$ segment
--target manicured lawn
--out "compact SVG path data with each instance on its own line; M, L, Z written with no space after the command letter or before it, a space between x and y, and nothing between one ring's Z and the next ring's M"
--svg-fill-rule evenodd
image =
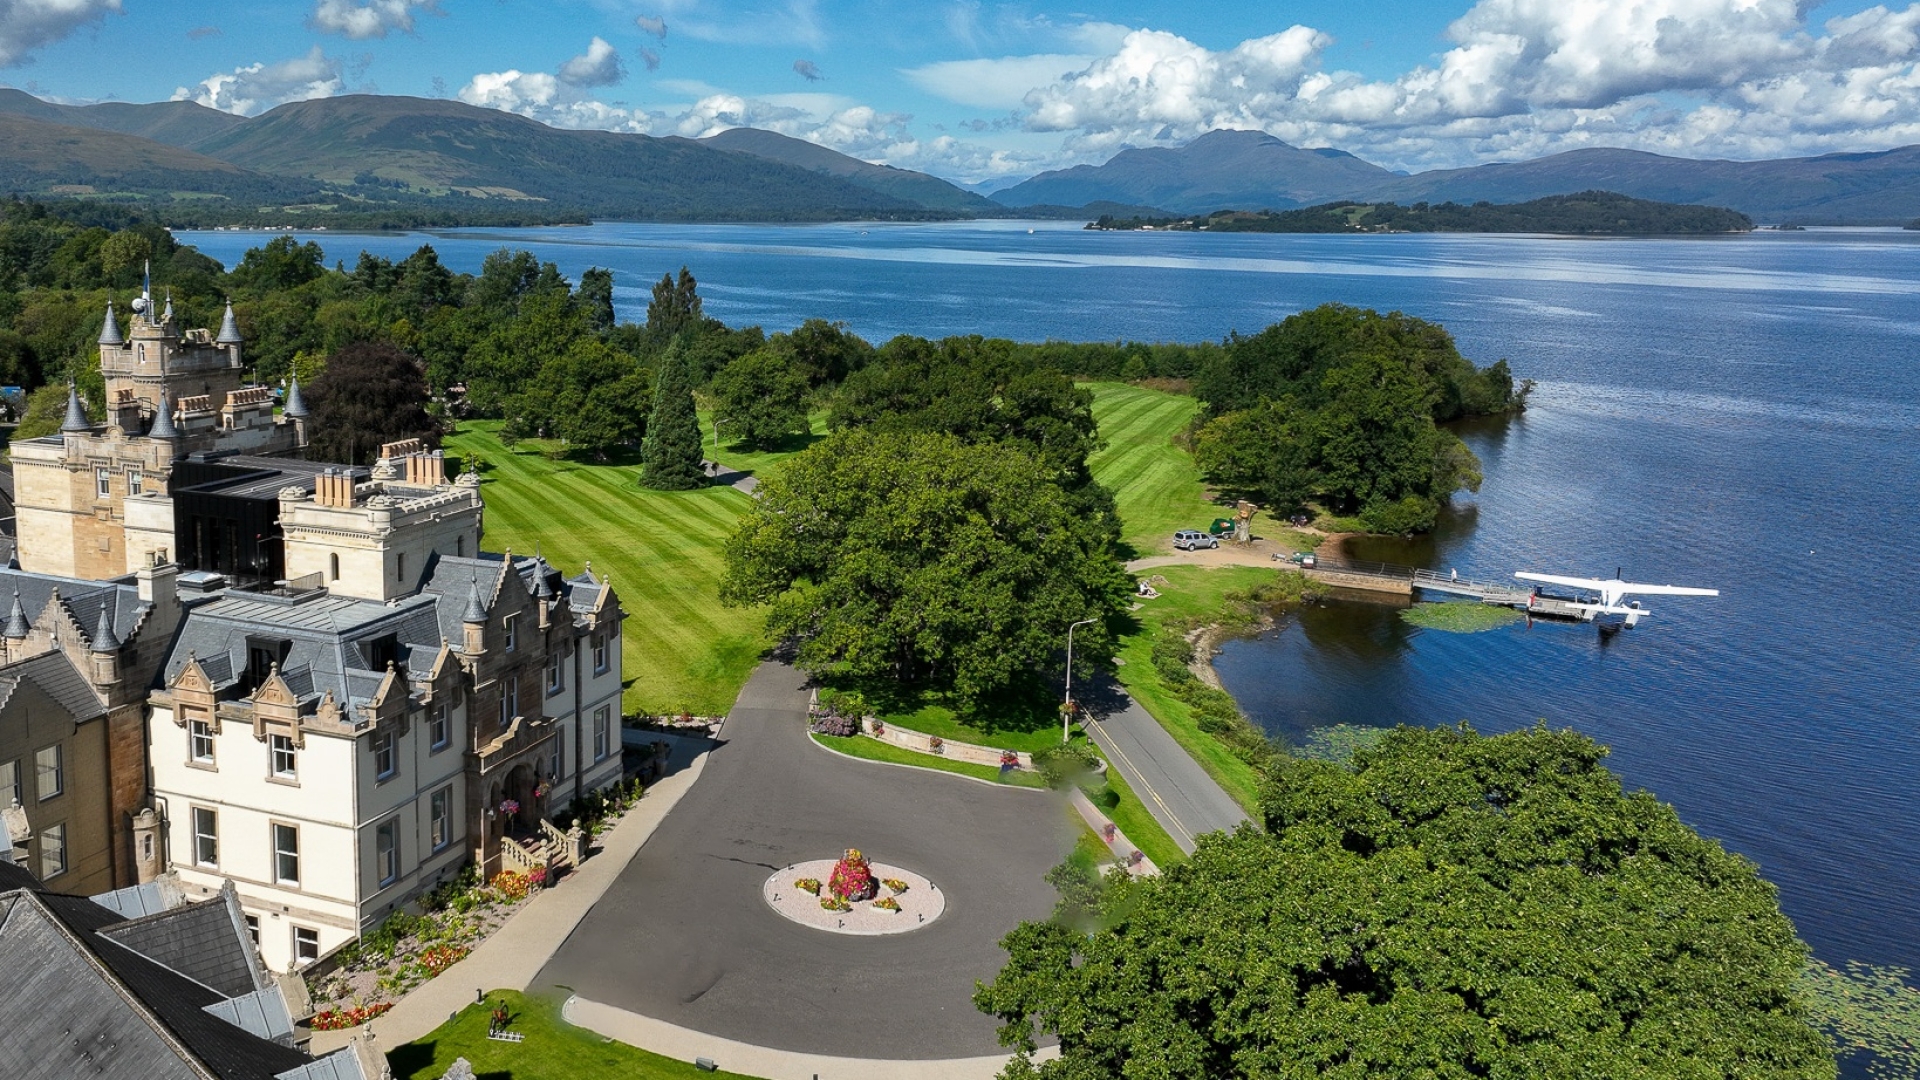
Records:
M550 457L524 448L510 450L497 439L497 422L465 423L446 445L469 462L483 462L486 548L531 554L537 544L544 555L571 576L590 560L597 576L609 577L631 616L624 625L625 708L630 712L662 713L689 710L702 716L726 713L766 646L762 611L722 608L717 597L724 544L750 499L730 486L669 494L639 488L637 463L597 465Z
M1094 412L1105 447L1089 461L1095 477L1115 495L1122 521L1123 539L1140 556L1171 551L1171 535L1180 529L1205 528L1214 518L1229 515L1206 499L1197 467L1188 453L1173 444L1174 437L1187 426L1201 406L1193 397L1117 383L1088 384L1095 394Z
M1169 732L1247 811L1257 813L1260 779L1255 770L1230 752L1225 745L1200 730L1191 708L1172 694L1162 683L1151 662L1152 642L1162 626L1181 618L1212 615L1222 609L1226 592L1247 590L1274 577L1277 571L1258 567L1223 567L1173 566L1155 572L1167 578L1157 599L1146 601L1134 615L1138 627L1120 639L1118 678L1131 695L1153 714Z
M702 409L697 412L703 440L703 452L708 459L718 461L730 468L763 475L768 468L824 438L828 432L827 423L828 414L824 409L810 414L810 434L789 436L775 451L761 451L736 448L730 443L725 425L720 430L720 442L716 449L711 410Z
M1013 787L1044 788L1047 783L1036 773L1029 770L1013 770L1003 780L998 767L954 760L938 755L923 753L860 734L849 737L834 737L810 733L809 737L816 743L834 752L866 760L900 764L946 772Z
M395 1080L438 1080L458 1057L466 1058L477 1076L493 1080L689 1080L714 1077L752 1080L732 1072L704 1072L694 1066L616 1042L568 1024L559 1016L559 1000L529 997L513 991L495 991L487 995L487 1004L472 1005L421 1039L396 1048L387 1055ZM516 1044L486 1038L492 1004L504 1001L512 1017L508 1030L525 1034L525 1041Z

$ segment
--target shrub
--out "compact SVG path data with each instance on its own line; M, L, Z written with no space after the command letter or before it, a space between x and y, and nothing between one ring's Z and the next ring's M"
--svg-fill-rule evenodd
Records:
M859 731L854 719L834 713L828 713L814 719L808 730L819 734L838 737L850 737Z

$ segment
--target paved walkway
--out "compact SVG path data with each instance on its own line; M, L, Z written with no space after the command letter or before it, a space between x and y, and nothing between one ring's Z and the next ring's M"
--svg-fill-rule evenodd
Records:
M410 992L391 1011L361 1029L315 1032L312 1049L317 1056L343 1045L357 1032L371 1030L382 1052L425 1036L461 1009L476 1002L479 992L496 989L526 990L537 970L554 954L700 776L708 761L704 754L649 787L642 800L602 837L603 848L573 873L531 898L495 933L447 971Z
M1092 713L1082 725L1148 810L1184 851L1193 852L1197 836L1217 830L1231 830L1248 817L1244 810L1173 738L1149 712L1109 681L1086 697ZM1102 711L1101 703L1111 703Z
M996 1022L970 1004L976 980L991 980L1005 960L997 942L1022 920L1047 918L1057 898L1043 877L1073 846L1072 824L1055 793L1010 787L989 788L945 773L884 767L811 749L805 730L805 677L780 663L759 667L730 714L703 778L530 984L536 992L560 986L577 997L577 1011L590 1003L633 1015L623 1031L648 1049L685 1060L723 1042L790 1054L795 1067L744 1066L705 1051L724 1066L760 1075L836 1077L852 1074L805 1065L823 1058L906 1059L923 1062L929 1076L988 1078L1004 1059L995 1037ZM883 937L849 938L800 927L769 910L760 894L766 875L798 861L834 856L847 846L930 878L948 898L946 914L920 931ZM909 1075L905 1065L873 1064L873 1075ZM609 1019L615 1012L581 1012Z

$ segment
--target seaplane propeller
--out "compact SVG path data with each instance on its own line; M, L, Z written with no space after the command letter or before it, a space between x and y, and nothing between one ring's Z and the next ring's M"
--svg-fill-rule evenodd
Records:
M1632 627L1642 618L1651 614L1636 601L1627 602L1628 596L1663 595L1688 596L1719 596L1719 590L1711 589L1635 583L1622 580L1618 569L1614 579L1597 579L1524 572L1515 572L1516 579L1537 583L1560 586L1577 590L1581 597L1571 605L1579 611L1582 621L1600 622L1603 628L1609 625ZM1598 595L1598 603L1588 599L1593 595Z

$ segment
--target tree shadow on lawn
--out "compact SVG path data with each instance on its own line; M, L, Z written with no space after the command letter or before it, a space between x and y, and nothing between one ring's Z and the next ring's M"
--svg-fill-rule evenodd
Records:
M951 694L936 687L903 683L886 679L852 679L828 675L819 680L821 687L860 694L877 717L906 727L944 735L944 728L971 729L989 736L999 734L1029 734L1056 729L1060 722L1058 693L1044 678L1032 677L975 703L960 702Z
M785 454L798 453L827 438L826 434L811 432L805 434L795 433L788 433L768 447L752 446L737 442L727 444L724 450L737 454Z

